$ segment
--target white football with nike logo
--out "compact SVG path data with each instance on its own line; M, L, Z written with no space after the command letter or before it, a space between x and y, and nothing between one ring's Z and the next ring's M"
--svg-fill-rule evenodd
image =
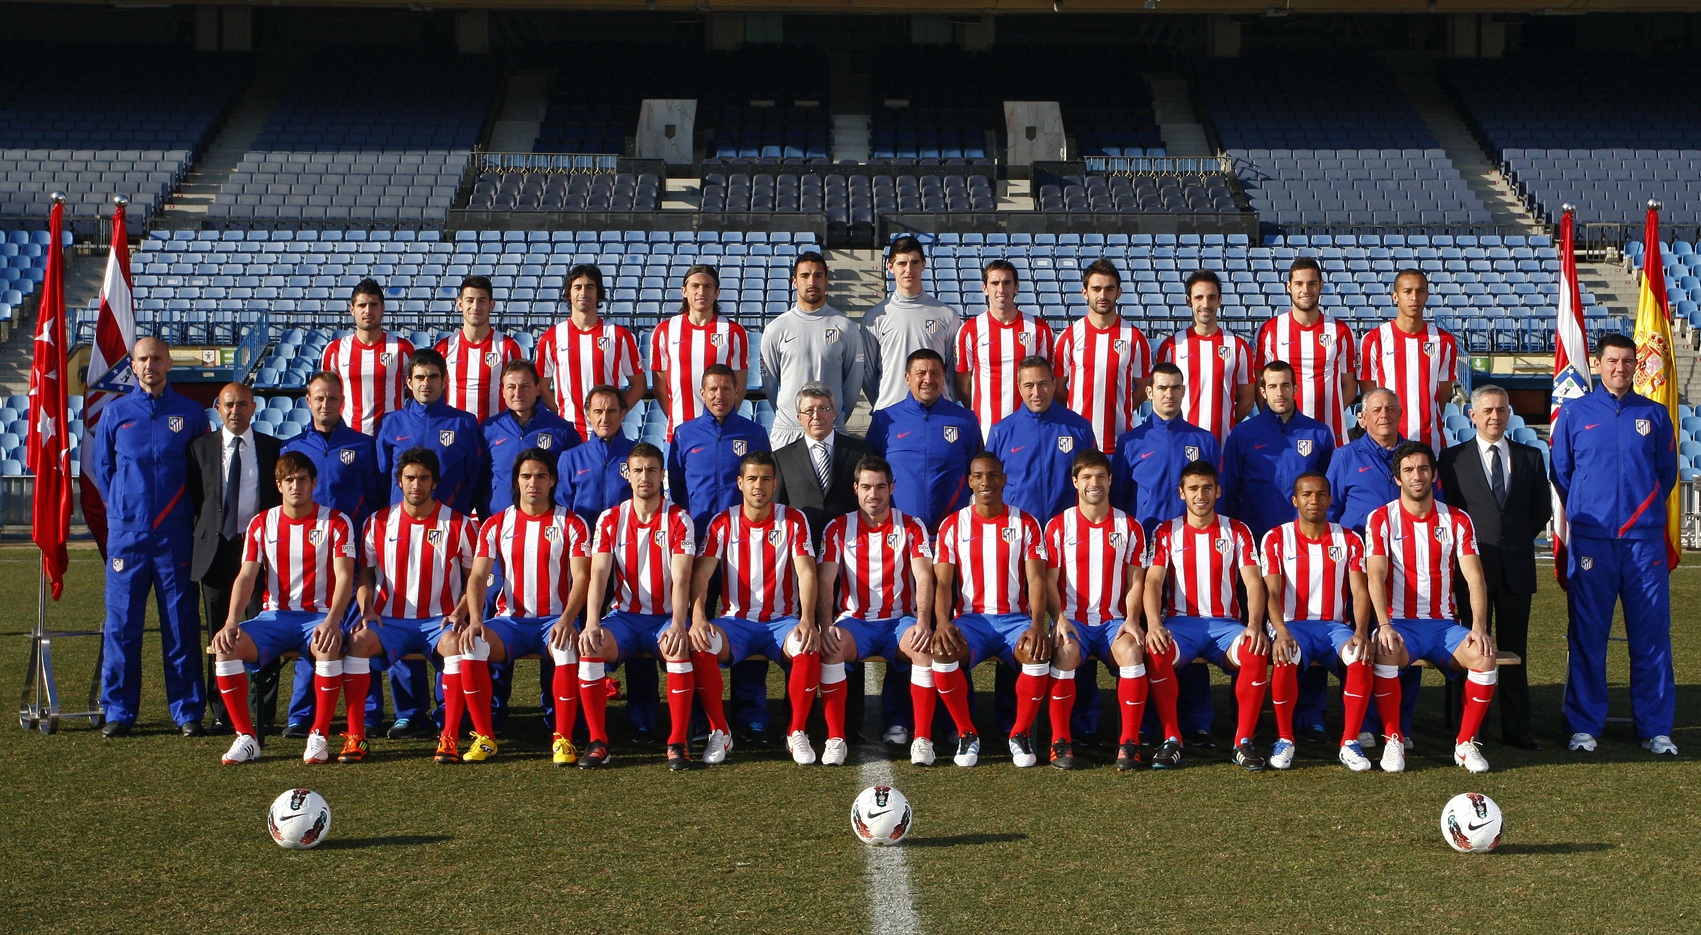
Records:
M851 817L852 830L864 844L880 846L896 845L907 835L913 824L913 813L907 798L895 788L879 785L864 789L854 802Z
M267 823L268 831L275 842L286 849L310 849L316 847L326 839L331 823L331 811L325 799L316 792L306 789L291 789L279 795L270 806Z
M1445 805L1440 822L1441 831L1448 844L1461 853L1485 853L1493 850L1499 843L1503 832L1503 815L1497 804L1487 796L1479 793L1464 793L1454 797Z

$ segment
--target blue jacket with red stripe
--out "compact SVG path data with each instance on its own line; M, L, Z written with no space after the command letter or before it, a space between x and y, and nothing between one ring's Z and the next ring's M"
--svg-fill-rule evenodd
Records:
M487 453L477 419L473 414L451 407L441 398L427 407L411 400L402 410L388 414L380 424L377 442L380 471L390 479L390 501L392 505L402 502L402 490L394 481L395 464L405 452L415 447L422 447L434 453L440 461L440 477L432 497L459 512L470 515L477 509L481 492L477 486L484 475Z
M514 461L522 451L537 447L555 455L558 479L555 491L559 502L563 481L559 460L563 453L581 444L583 440L576 428L561 416L539 405L530 420L522 427L512 412L505 409L486 418L481 426L487 455L480 485L485 502L481 503L481 516L488 518L496 515L513 505L512 493Z
M1112 461L1112 504L1128 513L1150 532L1156 523L1177 517L1186 510L1179 493L1180 473L1185 466L1195 460L1203 460L1220 469L1220 449L1213 433L1190 424L1178 415L1175 419L1165 420L1154 415L1119 437Z
M668 454L668 471L671 500L691 514L701 535L713 516L743 501L736 484L739 462L749 452L770 450L769 434L760 425L732 411L721 421L707 412L677 427Z
M1367 433L1335 451L1327 469L1332 498L1326 519L1362 533L1365 529L1369 513L1399 498L1400 492L1392 472L1392 448L1385 449ZM1404 438L1397 438L1396 445Z
M93 479L106 505L109 531L137 533L153 532L190 534L195 506L185 494L190 464L189 443L210 430L206 410L168 386L158 398L139 388L109 403L102 411L92 454Z
M892 505L901 512L917 518L932 536L946 517L971 503L966 480L971 459L982 450L983 440L977 417L967 408L943 398L926 407L909 394L900 402L875 412L866 438L871 448L890 462L894 473Z
M1666 502L1678 479L1676 436L1667 408L1629 390L1620 400L1598 384L1592 392L1564 403L1556 417L1551 432L1551 472L1573 535L1590 538L1663 539L1666 529Z
M1091 422L1055 400L1044 412L1036 413L1024 404L998 422L987 435L986 449L1000 458L1008 482L1004 497L1005 502L1035 516L1043 527L1051 519L1075 504L1077 496L1071 482L1070 468L1076 453L1099 448Z

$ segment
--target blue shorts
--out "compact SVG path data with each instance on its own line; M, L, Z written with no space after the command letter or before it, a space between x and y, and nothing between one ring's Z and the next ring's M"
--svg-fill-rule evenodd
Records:
M325 619L324 613L297 611L263 611L255 617L240 624L241 631L249 637L259 650L259 660L249 666L254 668L263 667L284 653L295 652L305 659L309 657L309 646L312 633Z
M986 614L970 613L958 616L954 622L964 637L969 649L968 669L972 669L987 658L998 658L1014 671L1021 671L1013 651L1021 635L1033 625L1029 614Z
M1320 663L1338 677L1344 677L1344 664L1340 656L1340 650L1356 633L1353 627L1337 621L1302 620L1287 622L1287 629L1299 647L1300 660L1298 664L1302 671L1312 663ZM1267 624L1267 631L1274 640L1274 627ZM1367 652L1365 659L1369 662L1370 656Z
M710 622L725 633L732 658L722 666L734 664L752 656L762 656L773 662L784 662L782 647L786 638L801 621L795 617L783 616L774 618L764 623L737 617L720 617Z
M1232 672L1227 653L1245 632L1245 626L1237 620L1226 618L1169 617L1163 623L1170 631L1178 651L1175 664L1179 667L1190 664L1194 659L1203 658L1217 665L1226 672Z
M444 616L422 618L404 618L382 617L379 626L370 627L380 640L385 658L383 665L394 665L407 655L416 654L429 655L434 651L441 637L447 630Z
M1071 620L1081 644L1083 659L1096 658L1110 665L1117 665L1111 654L1111 647L1121 630L1123 618L1111 618L1094 627L1075 620Z
M1451 677L1458 676L1460 668L1453 662L1453 654L1469 635L1470 629L1450 619L1419 619L1397 618L1390 621L1404 641L1411 660L1424 659Z
M833 624L847 632L855 642L857 661L876 655L892 664L899 661L898 646L903 634L918 621L912 616L879 620L869 620L847 616L839 618Z
M543 655L547 648L547 634L559 617L494 617L485 620L485 627L496 635L504 645L507 662L511 662L524 656Z
M622 612L612 612L601 618L601 624L614 637L619 655L618 660L610 660L612 664L645 656L661 658L658 642L659 635L670 627L672 622L671 615L651 615Z

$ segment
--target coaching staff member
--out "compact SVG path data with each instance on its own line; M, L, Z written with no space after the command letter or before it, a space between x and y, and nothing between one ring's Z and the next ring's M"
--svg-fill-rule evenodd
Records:
M1567 554L1570 659L1563 707L1572 750L1594 751L1607 715L1605 651L1614 605L1622 600L1630 660L1630 685L1635 729L1645 748L1657 754L1677 754L1670 736L1675 713L1675 684L1671 651L1669 570L1675 563L1666 546L1667 500L1677 481L1675 434L1667 409L1631 389L1638 351L1630 339L1615 333L1600 337L1595 354L1600 383L1592 392L1564 404L1555 420L1552 435L1552 477L1563 504L1570 531Z
M832 391L824 382L812 381L803 385L796 395L796 413L803 430L803 437L774 451L778 473L773 501L800 509L805 514L817 552L828 521L859 509L855 488L855 465L872 450L862 439L835 430L836 413Z
M978 420L968 408L944 398L947 385L947 371L943 355L930 348L921 348L908 354L904 378L909 392L900 402L874 412L867 437L868 444L891 464L894 473L893 506L906 515L914 516L932 533L944 519L970 503L967 479L971 459L984 448Z

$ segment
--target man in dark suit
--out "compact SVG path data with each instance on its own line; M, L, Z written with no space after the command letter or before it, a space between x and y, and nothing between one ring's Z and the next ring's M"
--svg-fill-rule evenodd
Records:
M1527 659L1529 613L1536 584L1534 541L1551 519L1551 496L1543 457L1539 449L1512 441L1506 434L1511 413L1507 391L1486 383L1473 389L1470 416L1478 431L1475 438L1445 450L1440 459L1440 482L1447 505L1462 509L1472 518L1488 588L1490 621L1499 648ZM1531 733L1527 664L1501 668L1498 691L1504 744L1535 751L1543 748ZM1470 626L1469 607L1460 607L1460 624Z
M801 387L796 398L798 418L803 427L804 437L780 448L774 454L778 470L774 501L801 509L808 521L814 546L819 551L825 526L831 519L859 509L855 493L855 464L873 450L861 439L835 430L836 414L832 390L823 382L811 381Z
M200 584L211 639L227 618L232 586L241 566L244 536L252 517L282 502L273 478L282 443L273 437L252 431L255 402L250 388L232 382L222 389L214 405L222 423L220 429L195 439L190 446L191 467L186 492L195 511L191 577ZM275 719L278 661L273 659L252 682L251 698L262 735ZM210 699L216 728L228 725L221 698ZM260 589L256 589L248 615L258 612ZM210 671L208 684L216 684ZM209 671L214 663L208 656Z

